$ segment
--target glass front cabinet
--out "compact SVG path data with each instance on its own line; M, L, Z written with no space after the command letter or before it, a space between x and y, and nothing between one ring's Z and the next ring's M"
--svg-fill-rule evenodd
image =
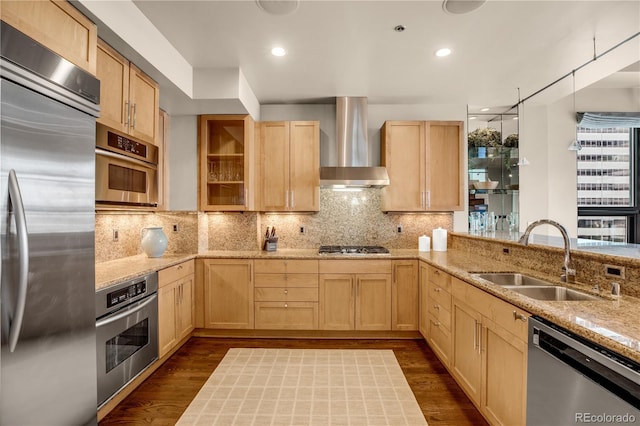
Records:
M199 167L199 203L201 211L239 211L252 210L254 206L253 193L254 167L252 167L254 154L254 123L250 115L200 115L198 119Z
M500 231L517 231L519 218L519 132L517 107L504 112L498 113L488 111L484 112L470 106L468 116L468 162L469 232L480 233Z

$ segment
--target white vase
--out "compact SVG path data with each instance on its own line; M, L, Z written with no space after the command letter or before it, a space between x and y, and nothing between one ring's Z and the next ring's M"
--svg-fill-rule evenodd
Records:
M141 232L141 244L144 251L148 257L152 258L161 257L166 249L168 244L168 240L161 227L150 227L146 228L143 228Z

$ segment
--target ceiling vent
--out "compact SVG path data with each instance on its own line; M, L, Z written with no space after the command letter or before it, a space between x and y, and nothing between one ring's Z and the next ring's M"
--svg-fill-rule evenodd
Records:
M448 13L457 15L470 13L476 10L482 6L487 0L444 0L442 6L443 10Z

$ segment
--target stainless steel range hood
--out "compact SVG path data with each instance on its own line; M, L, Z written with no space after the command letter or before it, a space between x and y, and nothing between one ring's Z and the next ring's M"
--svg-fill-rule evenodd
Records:
M322 187L382 187L389 184L389 179L386 168L370 164L369 155L370 148L367 131L367 120L368 110L366 97L336 97L336 128L335 151L332 150L328 156L328 163L320 167L320 183Z

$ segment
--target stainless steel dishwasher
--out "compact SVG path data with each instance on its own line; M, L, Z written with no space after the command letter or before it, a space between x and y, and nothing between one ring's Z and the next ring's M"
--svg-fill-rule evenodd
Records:
M589 341L539 317L532 317L529 322L527 401L527 426L542 425L546 426L559 425L602 424L640 424L640 364Z

